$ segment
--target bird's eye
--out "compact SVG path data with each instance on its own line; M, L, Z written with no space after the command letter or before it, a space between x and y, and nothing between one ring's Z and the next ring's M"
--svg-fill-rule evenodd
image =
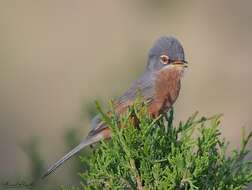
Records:
M169 62L169 57L166 55L161 55L160 57L160 61L164 64L168 64Z

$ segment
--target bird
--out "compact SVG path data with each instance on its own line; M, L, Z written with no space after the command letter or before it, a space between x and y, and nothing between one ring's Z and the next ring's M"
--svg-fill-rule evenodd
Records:
M181 85L181 80L183 77L185 70L188 66L188 63L185 59L184 49L178 39L172 36L162 36L157 39L149 51L146 67L142 75L132 83L129 89L121 96L115 100L115 112L119 115L125 112L134 102L137 97L138 92L140 91L142 96L143 101L147 101L147 110L151 117L155 118L162 114L165 114L172 106L178 97ZM81 150L86 147L105 139L109 139L111 136L110 128L103 122L100 115L96 115L91 122L91 129L87 136L74 148L51 166L41 177L43 179L53 172L66 161L76 154Z

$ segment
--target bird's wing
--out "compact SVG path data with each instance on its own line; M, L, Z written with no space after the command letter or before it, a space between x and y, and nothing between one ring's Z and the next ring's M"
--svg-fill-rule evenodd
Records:
M139 91L140 91L141 96L142 94L143 101L152 100L154 96L154 81L155 83L154 76L156 76L149 72L145 72L138 80L134 82L130 88L120 97L117 99L116 103L120 108L120 106L124 107L125 106L127 107L131 105L135 100Z
M151 103L153 99L154 95L154 79L152 74L148 72L145 72L138 80L134 82L128 90L120 97L116 100L115 104L116 110L119 114L123 112L127 108L132 105L136 98L139 90L143 98L143 101L147 101L147 103ZM100 116L98 113L93 119L91 123L91 130L89 133L90 136L96 134L106 128L107 128L106 124L102 121Z
M133 103L136 98L138 90L140 90L144 99L145 100L143 101L148 100L152 101L154 94L153 84L153 80L150 75L147 74L149 73L145 73L141 78L132 84L131 88L127 91L122 96L117 99L117 105L118 109L123 110L123 108L129 107ZM73 149L59 160L52 165L44 174L41 178L44 178L54 171L66 161L76 154L82 149L85 147L101 140L104 137L98 133L106 128L107 128L106 124L102 121L100 116L98 115L92 120L91 124L92 128L89 134L78 146Z

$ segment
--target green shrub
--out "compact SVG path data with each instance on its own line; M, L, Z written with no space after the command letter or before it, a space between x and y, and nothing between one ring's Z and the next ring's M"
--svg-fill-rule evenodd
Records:
M178 126L174 126L173 121L173 110L170 111L167 116L161 116L153 120L148 114L146 107L138 101L123 115L119 117L112 111L112 116L108 116L98 107L103 119L112 131L112 136L111 140L101 142L99 146L95 149L88 160L89 168L87 172L80 174L82 180L80 188L92 190L101 189L146 189L197 190L223 190L242 189L248 185L252 180L251 162L244 160L249 151L245 150L252 133L242 137L241 150L234 150L231 154L227 155L227 147L228 143L220 137L219 124L220 126L220 114L209 118L203 117L199 118L196 113L185 122L180 122ZM133 126L132 117L139 122L138 126ZM118 126L128 126L123 129Z

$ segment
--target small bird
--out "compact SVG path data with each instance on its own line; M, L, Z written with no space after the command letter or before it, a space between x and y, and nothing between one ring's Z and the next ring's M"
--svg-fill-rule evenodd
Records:
M148 113L154 118L161 114L165 114L171 107L176 100L179 94L181 83L181 79L183 75L184 71L187 66L187 60L186 62L183 48L180 42L175 37L168 36L158 38L149 52L147 64L144 72L138 80L134 81L129 89L120 97L115 102L115 112L119 115L126 111L128 107L132 105L137 96L139 90L144 101L148 102L147 105ZM91 125L91 129L88 135L82 140L78 146L77 146L55 163L43 174L42 178L44 178L54 171L66 161L85 147L104 139L109 139L111 135L111 131L101 119L99 114L92 119Z

